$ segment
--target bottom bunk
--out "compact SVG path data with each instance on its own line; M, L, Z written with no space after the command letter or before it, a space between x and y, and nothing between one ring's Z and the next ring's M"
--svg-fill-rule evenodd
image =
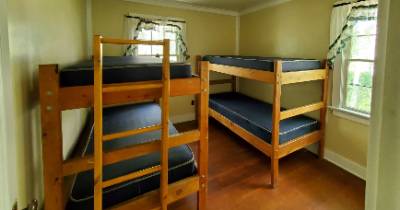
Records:
M108 134L118 132L150 126L160 123L161 111L159 105L154 103L141 103L143 104L128 105L115 107L105 108L103 115L104 134ZM113 186L106 188L103 192L103 205L105 209L132 199L144 194L159 189L160 173L156 173ZM195 159L192 151L189 146L184 145L175 148L171 148L169 152L169 183L175 183L183 179L195 176L197 172ZM93 209L93 171L87 171L77 174L74 180L67 205L67 210L84 210ZM160 153L151 154L105 166L103 172L104 180L108 180L151 167L157 167L160 163ZM160 131L156 131L119 139L108 142L104 142L104 151L111 150L158 140L160 137ZM93 133L85 141L85 148L82 156L93 153ZM175 134L178 132L170 122L169 129L170 134Z
M233 92L210 95L210 101L209 105L210 109L210 116L216 119L263 152L268 155L271 155L272 151L271 143L272 129L272 105L249 97L239 93ZM279 142L279 149L278 156L282 157L294 151L317 141L321 138L321 134L319 131L319 123L317 120L301 115L280 121ZM290 145L292 147L285 147Z

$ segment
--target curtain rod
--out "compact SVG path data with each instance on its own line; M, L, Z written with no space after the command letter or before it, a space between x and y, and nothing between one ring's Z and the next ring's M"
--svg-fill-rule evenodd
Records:
M146 19L145 18L138 16L125 15L126 18L142 19ZM167 21L172 22L182 23L186 23L186 21L175 20L167 19L166 19ZM165 21L165 19L164 19L154 19L152 20Z
M353 3L357 3L366 1L368 0L356 0L358 1L346 2L342 3L333 5L334 8L337 7L348 5Z

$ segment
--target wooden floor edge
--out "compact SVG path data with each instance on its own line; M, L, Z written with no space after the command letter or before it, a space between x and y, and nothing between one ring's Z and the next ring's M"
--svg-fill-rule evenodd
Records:
M154 190L131 200L108 209L111 210L130 210L134 209L149 210L157 210L161 208L159 196L159 190ZM170 184L168 190L168 203L170 204L188 196L191 194L198 192L200 188L200 183L199 185L200 180L199 176L194 176L192 177L186 178L177 182Z

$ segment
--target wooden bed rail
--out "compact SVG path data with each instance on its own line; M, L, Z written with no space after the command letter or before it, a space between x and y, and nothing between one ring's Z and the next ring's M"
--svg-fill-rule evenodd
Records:
M324 102L319 102L317 103L311 104L303 106L296 108L291 109L283 111L281 111L280 118L280 120L288 119L289 118L307 113L319 110L323 108L324 108L325 105Z
M159 151L160 145L160 141L151 141L153 142L143 144L138 146L126 147L105 152L104 157L104 165L107 165L145 155ZM85 171L92 169L94 168L93 155L88 155L84 157L80 157L64 161L62 168L63 176L68 176ZM182 145L197 142L200 140L200 130L193 130L186 132L170 136L169 141L169 148L173 148Z
M81 108L88 108L93 106L93 86L91 85L89 86L65 87L60 88L59 93L61 97L59 97L59 102L62 110L67 110ZM128 103L132 101L136 101L153 100L161 96L161 90L154 88L156 89L146 89L130 91L126 91L114 93L105 93L103 96L103 104L108 106L118 104ZM171 79L170 97L172 97L201 94L200 82L201 82L199 77L191 77L193 78L175 79ZM54 70L54 77L59 76ZM143 83L141 82L135 82L138 83Z
M233 77L245 78L272 84L276 83L275 77L276 71L271 71L261 70L246 68L216 64L209 63L209 70L212 71L230 75L233 75ZM306 70L302 71L286 72L281 71L281 75L279 79L281 85L285 85L290 84L303 82L321 80L325 80L328 76L328 69L326 65L323 65L326 67L319 69ZM232 83L227 80L217 80L213 81L209 81L211 85L217 84ZM276 60L275 64L281 66L278 68L282 69L282 60ZM201 61L201 56L196 56L197 67ZM325 61L322 63L326 63ZM277 68L277 66L274 67Z

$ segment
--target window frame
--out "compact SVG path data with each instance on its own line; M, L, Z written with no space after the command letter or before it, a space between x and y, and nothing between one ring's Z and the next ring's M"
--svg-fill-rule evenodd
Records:
M354 121L364 124L369 125L370 116L371 112L367 113L360 110L355 109L346 106L347 92L346 87L347 83L347 79L349 71L349 67L352 62L361 62L377 64L375 59L350 58L345 58L341 56L338 56L339 62L337 62L335 68L333 72L332 99L332 103L333 107L331 107L334 114L340 117ZM350 54L352 42L350 40L349 46L343 53ZM370 34L366 35L356 35L357 37L368 36L375 36L375 40L377 38L377 34Z
M181 18L172 17L162 16L157 16L144 14L134 13L130 13L127 15L131 16L135 16L142 17L147 19L151 19L159 21L163 21L167 22L170 21L184 22L184 27L182 28L183 38L186 42L187 29L186 28L186 20ZM176 61L170 61L173 62L181 62L185 61L183 57L181 57L183 56L178 54L178 44L177 39L175 39L176 51L176 53L174 54L170 54L170 58L172 57L176 57ZM137 53L137 55L142 56L147 56L152 57L157 56L152 54L150 55L140 55L138 51L140 50L138 48ZM162 58L162 55L159 57Z
M150 47L150 54L140 54L139 51L140 48L138 47L141 45L138 45L137 54L139 56L160 57L161 58L164 56L161 54L153 54L153 47L155 46L149 46L149 45L146 47ZM175 42L175 54L171 54L170 52L170 60L171 58L172 57L176 57L176 60L174 61L171 60L171 62L179 62L179 56L177 52L178 52L178 45L177 38L176 36L174 40L170 40L170 42L173 41ZM155 41L153 40L158 41L155 39L153 39L153 31L150 30L151 36L150 34L151 38L150 40ZM163 30L163 37L165 37L166 32L167 31Z
M350 64L353 62L360 62L367 63L371 63L375 65L375 60L367 59L351 59L351 58L345 60L344 70L343 75L344 73L344 78L343 82L344 82L343 86L346 86L347 81L348 77ZM370 114L370 113L355 109L351 107L346 106L346 103L348 91L346 91L346 87L343 87L341 95L342 93L343 97L343 100L341 100L340 105L341 108L348 110L352 112L358 113L364 117L365 117L369 118ZM372 94L372 90L371 88L371 92Z

